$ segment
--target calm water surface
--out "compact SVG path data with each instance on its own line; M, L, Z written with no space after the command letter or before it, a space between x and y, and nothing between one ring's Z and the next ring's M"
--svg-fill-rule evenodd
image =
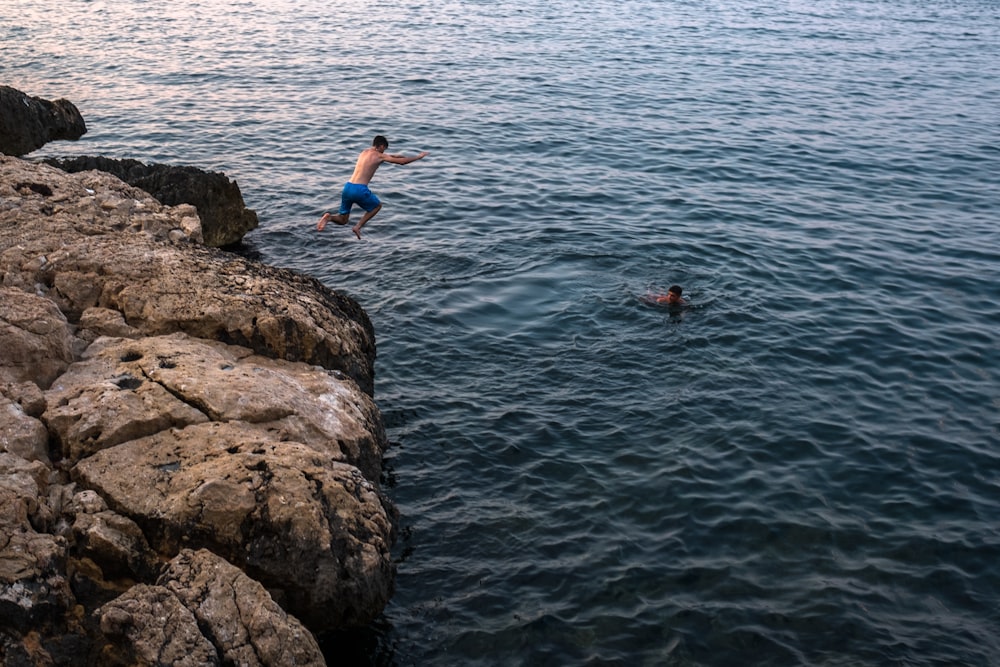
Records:
M376 394L393 440L385 481L402 514L397 594L347 661L385 665L993 665L1000 661L1000 430L1000 4L984 0L656 1L347 2L0 0L1 81L37 96L75 101L90 129L80 142L51 144L36 155L102 154L226 171L263 222L248 240L267 262L309 273L357 298L373 318L379 341ZM336 202L356 155L379 132L400 152L432 151L421 163L383 167L372 184L386 206L358 242L344 227L315 233L313 221ZM646 305L640 297L682 283L691 305L680 313Z

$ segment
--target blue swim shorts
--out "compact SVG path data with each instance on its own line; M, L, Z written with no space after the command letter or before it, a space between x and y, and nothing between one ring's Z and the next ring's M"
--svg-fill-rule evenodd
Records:
M361 206L366 212L370 212L375 208L380 205L380 201L376 195L372 193L367 185L348 182L344 184L339 214L344 215L348 214L354 204Z

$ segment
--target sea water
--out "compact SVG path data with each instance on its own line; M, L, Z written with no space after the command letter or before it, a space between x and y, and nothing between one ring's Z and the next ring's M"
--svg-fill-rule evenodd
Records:
M985 0L628 0L280 1L0 0L1 82L46 99L68 98L81 109L90 130L78 143L54 142L31 156L98 154L224 171L262 220L247 244L267 262L310 274L357 299L372 318L378 337L376 395L392 440L383 483L401 511L396 594L381 619L351 644L326 643L330 662L396 665L993 665L1000 659L1000 4ZM384 165L371 184L385 205L358 241L344 226L315 231L316 218L336 205L356 156L377 133L389 137L391 153L431 155L408 166ZM669 311L642 298L682 284L688 307Z

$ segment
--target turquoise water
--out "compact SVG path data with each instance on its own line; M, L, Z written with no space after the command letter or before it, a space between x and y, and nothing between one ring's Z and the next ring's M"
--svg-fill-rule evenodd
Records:
M0 0L0 66L3 82L36 96L74 100L90 128L81 142L50 144L35 156L98 154L219 169L238 181L262 225L247 240L266 262L307 272L359 299L379 335L376 393L392 439L385 484L402 511L397 592L383 617L347 656L330 647L330 660L388 665L993 665L1000 657L1000 83L1000 8L995 2L909 0L530 2L197 2ZM371 185L386 204L358 241L342 226L316 233L314 220L335 203L356 155L377 132L389 136L392 151L432 154L411 166L383 166ZM681 283L691 304L680 313L646 305L643 295Z

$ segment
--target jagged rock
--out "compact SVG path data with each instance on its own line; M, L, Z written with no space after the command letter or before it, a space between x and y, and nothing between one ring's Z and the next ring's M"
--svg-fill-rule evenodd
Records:
M86 309L96 307L120 311L126 323L146 336L183 331L193 336L246 346L265 356L310 363L348 374L368 393L373 392L374 332L365 312L354 301L311 278L212 249L165 243L143 234L120 234L115 229L133 229L137 212L131 209L96 219L77 193L72 201L67 194L48 214L40 213L39 194L18 194L10 183L33 178L40 184L52 184L53 200L65 189L60 176L97 178L98 171L69 175L44 165L31 165L15 158L0 158L0 270L4 284L51 298L71 323L77 323Z
M46 407L45 399L41 389L35 382L10 383L0 382L0 394L19 405L26 415L37 418L41 416ZM0 304L3 304L2 298Z
M104 308L95 307L84 310L78 323L82 331L78 334L88 342L93 342L97 337L102 336L134 338L140 335L140 331L128 325L120 311Z
M171 591L194 615L203 631L214 645L224 664L248 666L326 665L315 639L294 617L289 615L275 603L264 587L227 562L209 551L185 549L170 562L157 583Z
M65 317L51 301L16 288L0 287L0 349L4 350L0 358L0 382L14 383L33 382L41 388L47 388L68 366L73 361L72 344L72 333Z
M102 606L95 613L106 643L98 656L101 665L237 665L248 667L322 666L326 664L316 641L300 622L280 608L261 585L224 560L206 550L184 550L168 564L155 586L140 585Z
M70 158L50 158L47 163L72 173L89 170L97 170L115 175L123 181L145 191L166 205L190 204L196 207L201 220L204 243L209 246L222 247L239 243L247 233L259 226L257 214L246 207L238 184L220 173L204 171L194 167L159 164L145 164L135 159L117 159L89 156Z
M39 419L46 408L44 396L36 382L0 382L0 452L10 453L29 461L40 461L46 464L50 463L48 430ZM5 306L4 300L0 297L0 306Z
M249 349L175 334L134 340L99 338L87 351L83 358L60 377L46 393L48 408L43 417L61 447L62 455L70 464L107 447L162 431L210 421L252 423L269 439L301 442L340 461L357 466L373 483L378 481L386 441L375 403L353 382L317 367L253 355Z
M5 396L0 394L0 452L8 452L30 461L50 462L48 448L48 433L44 424L36 418L27 415L21 405Z
M202 243L201 223L195 208L190 205L166 206L144 191L128 185L112 175L95 171L71 174L52 166L34 163L12 157L0 156L0 227L4 232L2 248L16 248L22 242L41 236L50 236L54 248L69 243L78 237L107 236L120 237L120 232L141 232L144 236L161 241ZM44 265L47 261L45 255L29 258ZM36 292L35 285L28 285L24 291Z
M62 139L76 140L86 133L86 125L78 109L69 100L59 99L54 102L31 96L8 86L0 85L0 153L15 156L25 155L43 146L50 141Z
M75 518L72 528L76 558L88 558L100 571L99 585L104 585L110 580L123 580L127 583L134 581L151 581L155 576L159 566L156 555L149 546L139 526L133 521L108 509L103 499L93 491L86 490L78 493L73 497L72 508Z
M208 417L201 411L170 393L169 389L145 376L141 367L129 362L135 352L121 341L118 346L108 346L108 342L123 340L102 338L85 353L83 361L73 365L69 371L58 379L46 394L48 408L42 417L56 438L61 458L71 464L104 448L169 429L208 421Z
M0 453L0 538L0 634L17 635L27 629L50 629L64 626L64 618L76 603L66 577L67 543L60 537L36 530L36 525L45 525L51 520L51 508L44 506L48 491L50 469L40 462L30 462L8 453Z
M202 667L222 664L213 645L201 632L194 614L171 592L163 587L140 584L95 611L99 619L101 631L108 642L100 652L98 662L103 667L161 666L182 667Z
M376 488L354 467L336 461L300 443L271 441L251 426L213 423L164 432L101 451L75 465L72 477L83 487L97 490L113 510L133 518L156 549L169 556L185 547L207 548L235 564L266 586L283 607L315 630L368 623L382 610L391 593L394 571L389 552L394 528Z

